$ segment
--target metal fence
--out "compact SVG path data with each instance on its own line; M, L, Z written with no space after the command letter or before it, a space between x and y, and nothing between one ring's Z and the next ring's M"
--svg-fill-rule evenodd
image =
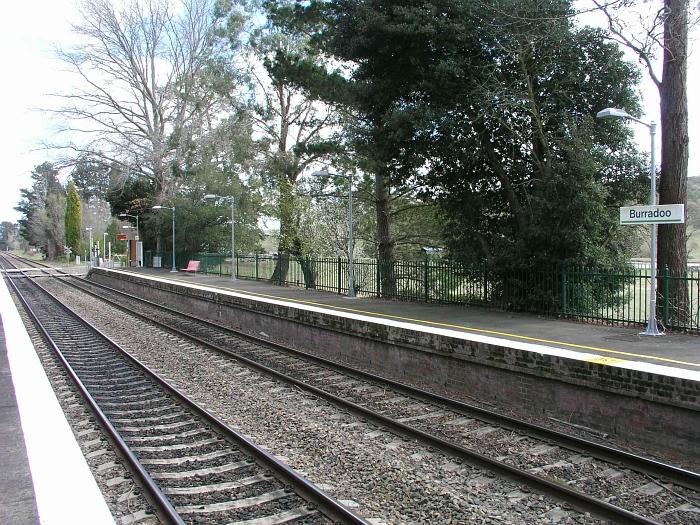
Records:
M650 269L631 266L618 268L584 268L580 267L518 268L496 272L485 266L468 266L445 261L398 261L388 264L372 259L357 259L353 261L355 292L359 296L437 303L471 305L611 324L644 325L649 316ZM237 278L258 280L343 294L347 293L348 260L341 258L280 257L265 255L239 255L235 259L225 254L178 254L175 261L179 268L185 268L189 259L199 260L201 273L230 276L233 269ZM667 329L700 332L700 270L693 269L681 274L673 274L667 268L658 271L658 321ZM144 265L153 266L154 256L160 256L161 266L171 268L172 252L155 253L146 251L144 255Z

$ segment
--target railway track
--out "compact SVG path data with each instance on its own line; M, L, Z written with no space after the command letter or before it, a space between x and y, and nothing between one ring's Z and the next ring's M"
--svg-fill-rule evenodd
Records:
M700 477L695 473L508 418L345 367L330 363L311 355L237 333L204 320L185 315L88 281L80 280L74 284L149 322L217 350L256 369L311 392L375 422L391 432L416 439L474 465L491 470L541 492L570 503L577 508L619 523L699 523L698 492Z
M265 451L199 407L141 364L93 326L82 319L22 271L8 273L10 284L104 427L130 465L163 523L235 523L258 524L293 523L366 523Z

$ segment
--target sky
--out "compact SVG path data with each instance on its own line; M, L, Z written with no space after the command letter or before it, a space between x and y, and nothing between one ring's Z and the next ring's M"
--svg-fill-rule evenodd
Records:
M34 166L54 159L58 153L45 149L41 144L57 140L51 116L41 109L57 105L50 92L68 91L73 77L61 70L61 64L52 56L55 44L67 45L76 38L71 34L71 24L79 20L75 0L36 0L6 3L0 18L0 62L4 72L0 88L2 125L0 129L0 151L2 155L3 174L0 195L0 221L16 222L21 215L13 209L20 200L20 189L31 187L30 173ZM700 97L692 95L700 91L700 59L696 53L700 31L696 29L691 36L691 48L688 73L690 154L689 176L700 176ZM643 119L659 121L658 91L644 73L640 91L646 113ZM635 130L641 151L649 150L649 136L647 128L636 124ZM591 17L589 22L601 24L602 20ZM657 159L661 155L657 147ZM635 61L634 55L629 59Z

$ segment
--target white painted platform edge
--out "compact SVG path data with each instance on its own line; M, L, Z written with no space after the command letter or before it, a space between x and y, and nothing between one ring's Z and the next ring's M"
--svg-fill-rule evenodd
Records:
M428 325L388 319L328 308L305 304L298 302L274 299L256 294L250 294L173 279L119 270L102 268L106 271L135 275L148 280L175 282L180 285L204 291L213 291L226 295L299 309L314 312L328 314L373 323L481 343L499 346L547 355L587 362L602 357L611 357L606 355L559 348L542 344L530 343L467 332L453 329L433 327ZM621 362L609 362L604 365L696 381L700 381L700 372L692 370L640 361L636 361L631 357L620 356Z
M8 358L23 431L41 524L50 525L114 525L114 520L66 419L8 290L5 280L0 277L0 314L2 318L8 352Z

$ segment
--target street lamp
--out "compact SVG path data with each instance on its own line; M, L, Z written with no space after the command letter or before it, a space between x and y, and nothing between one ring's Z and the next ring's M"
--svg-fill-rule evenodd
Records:
M177 273L177 270L175 262L175 207L169 207L157 205L151 208L155 210L163 209L167 209L172 211L172 268L170 273Z
M312 176L321 177L328 177L339 178L348 180L349 185L348 196L348 210L347 214L348 232L348 288L347 297L355 297L354 282L353 253L353 197L352 193L353 179L352 171L349 175L333 174L325 170L317 171L311 173Z
M92 236L92 227L86 227L85 230L89 232L89 256L90 254L89 260L91 264L92 262L92 243L93 245Z
M221 196L213 194L206 194L202 199L209 200L214 200L218 199L225 200L230 200L231 204L231 218L232 222L231 231L231 245L232 259L231 280L234 281L236 280L236 261L237 263L235 252L235 233L234 229L235 223L235 196Z
M623 109L615 108L607 108L597 112L597 118L620 118L634 121L647 127L650 132L650 178L651 184L650 203L651 207L656 205L656 179L655 148L656 122L653 121L648 123L633 116ZM653 223L651 226L651 253L650 257L651 273L651 285L649 315L647 326L645 331L639 335L659 336L664 334L658 330L656 315L656 276L657 270L656 266L657 246L657 224Z

